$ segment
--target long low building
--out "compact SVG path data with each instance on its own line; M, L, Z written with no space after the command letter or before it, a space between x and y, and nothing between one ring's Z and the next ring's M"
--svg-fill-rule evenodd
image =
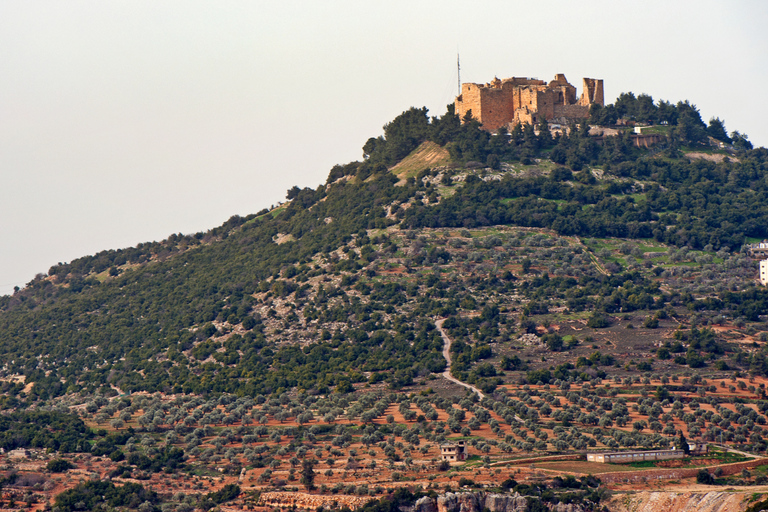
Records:
M685 455L684 451L680 449L670 449L668 450L656 450L644 451L588 453L587 460L591 462L608 463L627 463L647 461L665 460L674 459L682 459Z

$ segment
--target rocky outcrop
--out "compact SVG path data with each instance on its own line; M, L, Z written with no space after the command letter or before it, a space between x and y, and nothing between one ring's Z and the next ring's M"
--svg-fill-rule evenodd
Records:
M437 512L481 512L485 509L491 512L527 512L527 499L517 493L511 495L507 495L491 493L477 492L478 493L448 493L438 496L436 502L436 506ZM560 512L582 512L581 507L570 505L563 505L564 508L553 508L553 511Z
M489 494L485 494L484 507L493 512L511 512L519 510L526 510L527 504L527 500L523 497L516 493L513 495Z
M400 512L485 512L527 512L528 508L526 498L517 493L509 495L480 492L449 493L432 498L426 496L419 499L412 505L399 507ZM354 510L364 505L371 497L366 497L335 495L331 496L313 495L295 492L263 492L260 498L260 505L269 507L290 509L294 508L312 511L320 507L335 509L345 506ZM584 512L579 505L570 504L558 504L551 507L551 512Z
M437 507L436 500L427 496L424 496L416 501L413 505L409 506L400 506L399 508L400 512L437 512Z
M660 511L669 512L742 512L747 506L745 500L749 497L744 493L721 492L698 493L686 492L640 492L632 494L616 495L606 504L610 512L656 512Z
M415 502L414 507L414 512L437 512L437 508L436 501L429 497L425 496Z

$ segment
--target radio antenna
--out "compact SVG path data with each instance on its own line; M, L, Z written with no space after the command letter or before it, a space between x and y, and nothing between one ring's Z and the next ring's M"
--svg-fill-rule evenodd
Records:
M457 95L461 96L461 88L460 67L460 59L458 51L457 54L457 73L458 91Z

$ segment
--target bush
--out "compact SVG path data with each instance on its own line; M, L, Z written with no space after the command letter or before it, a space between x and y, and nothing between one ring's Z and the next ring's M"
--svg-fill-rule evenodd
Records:
M659 324L659 321L657 317L653 316L650 316L645 319L643 325L645 328L654 329L658 328Z
M600 313L593 313L590 317L587 323L588 327L597 329L602 328L606 328L610 326L610 322L609 318L605 315Z
M696 480L698 484L713 485L715 481L714 477L705 469L701 469L697 474Z
M458 483L459 487L474 487L476 483L472 480L465 477L461 477Z
M512 489L518 485L518 484L514 479L510 478L507 479L501 483L501 487L504 489Z
M62 473L74 468L75 466L68 461L63 459L54 459L49 461L45 468L52 473Z

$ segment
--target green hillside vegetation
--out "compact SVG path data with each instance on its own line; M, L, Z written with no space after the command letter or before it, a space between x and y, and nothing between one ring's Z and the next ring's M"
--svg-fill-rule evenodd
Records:
M543 369L515 354L513 340L552 323L584 320L591 330L618 324L620 313L649 316L648 327L671 318L695 326L726 318L743 322L755 332L762 331L768 293L752 284L755 265L738 253L745 237L768 238L768 150L751 148L742 134L726 135L719 119L704 125L695 107L685 102L674 105L629 95L591 115L609 124L620 118L667 123L667 142L650 150L633 147L629 133L598 142L584 127L571 127L570 135L552 136L547 125L516 127L512 133L487 134L471 118L462 124L450 107L443 117L429 119L426 109L409 109L384 127L384 136L366 141L363 160L333 167L325 184L315 189L293 187L280 209L234 218L206 233L172 235L164 241L110 251L55 265L12 296L0 298L0 351L3 375L22 375L35 385L25 394L17 384L3 383L7 408L72 393L155 391L206 394L272 395L294 390L324 394L382 381L395 390L420 382L446 368L434 318L449 317L446 327L456 339L454 375L491 391L506 379ZM709 367L724 357L735 359L722 364L764 375L768 371L763 351L745 352L722 341L686 346L687 353L672 360L689 367ZM390 170L425 142L448 151L453 163L422 170L400 182ZM709 151L708 136L734 143L723 163L682 158L686 150ZM551 337L543 341L555 355L578 345L577 335L566 341ZM504 362L493 358L507 352Z

